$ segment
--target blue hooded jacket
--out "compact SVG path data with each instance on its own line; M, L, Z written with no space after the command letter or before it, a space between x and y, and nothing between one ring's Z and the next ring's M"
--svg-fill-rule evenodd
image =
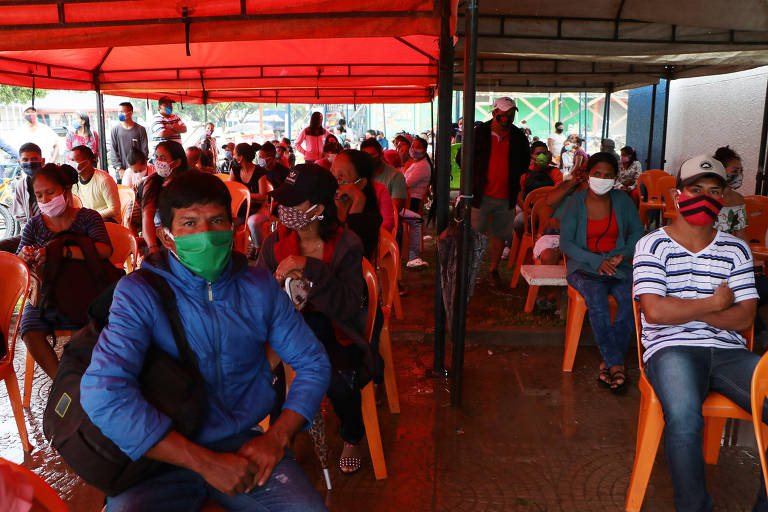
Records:
M203 425L193 442L205 445L242 432L259 423L275 405L271 373L264 346L265 342L297 372L284 406L302 415L311 424L330 382L330 365L326 352L272 275L263 269L249 268L243 258L234 253L221 276L211 283L191 272L173 256L164 253L142 265L165 278L175 293L179 311L191 349L197 355L199 367L207 385L209 407ZM109 323L104 329L94 350L91 362L81 381L81 403L92 422L133 460L140 458L170 431L171 421L143 399L137 380L148 347L154 343L174 357L179 357L170 326L156 292L139 275L128 275L117 284L110 312Z

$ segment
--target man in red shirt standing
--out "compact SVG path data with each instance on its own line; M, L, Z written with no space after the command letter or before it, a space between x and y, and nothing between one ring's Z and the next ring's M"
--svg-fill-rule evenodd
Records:
M517 110L515 101L507 96L496 100L493 106L492 119L475 127L475 150L474 154L472 226L477 232L492 234L489 278L496 285L503 286L498 270L505 240L511 240L514 234L513 225L515 214L515 206L520 187L520 179L529 167L530 159L528 139L524 132L512 124Z

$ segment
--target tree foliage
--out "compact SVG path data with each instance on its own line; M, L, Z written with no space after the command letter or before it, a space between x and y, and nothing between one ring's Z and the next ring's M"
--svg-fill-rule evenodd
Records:
M0 103L7 104L14 103L31 104L32 96L32 88L4 85L0 85ZM36 89L35 94L37 99L46 96L47 91L42 89Z

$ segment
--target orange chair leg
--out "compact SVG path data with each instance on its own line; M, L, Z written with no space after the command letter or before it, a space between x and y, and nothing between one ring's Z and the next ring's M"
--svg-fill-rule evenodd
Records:
M568 302L568 310L566 324L565 350L563 362L562 371L572 371L580 337L585 313L587 312L586 303L581 299L572 298L569 293Z
M30 444L28 438L23 411L20 392L17 379L16 373L12 371L4 379L8 393L14 418L16 422L24 452L30 452L31 450Z
M715 417L709 416L704 418L705 424L702 434L703 442L703 450L705 463L710 464L717 464L724 429L727 418Z
M526 313L530 313L533 311L536 299L538 294L539 286L533 286L532 284L529 288L524 310Z
M384 362L384 382L386 390L390 412L393 414L400 414L400 407L393 361L389 323L389 318L385 318L384 325L381 332L379 350Z
M638 427L636 454L631 478L625 503L625 511L630 512L640 512L660 441L664 426L663 416L660 404L656 402L650 403L644 398L641 404L641 412Z
M515 233L511 242L510 250L507 265L508 268L514 268L515 262L517 258L517 255L520 244L521 238Z
M647 210L643 204L641 203L639 207L638 212L641 222L643 226L648 226Z
M401 301L400 297L399 292L394 293L393 308L396 319L401 320L403 319L403 313Z
M375 478L378 480L387 478L387 473L379 425L373 386L370 382L361 390L362 398L362 412L366 435L374 471Z
M24 386L23 407L30 407L32 386L34 376L35 366L35 360L27 350L25 372Z
M518 252L517 260L515 264L512 280L510 286L515 289L519 281L522 266L525 262L529 252L532 250L532 246L530 238L526 237L520 244Z

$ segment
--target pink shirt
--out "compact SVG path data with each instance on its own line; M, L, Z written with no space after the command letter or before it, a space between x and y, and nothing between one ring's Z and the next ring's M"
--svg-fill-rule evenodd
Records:
M394 212L394 208L391 197L385 185L377 181L372 181L378 204L382 218L382 223L381 227L388 231L392 231L395 225Z
M324 140L327 135L327 131L320 135L316 136L307 134L307 127L301 133L295 144L297 150L304 155L306 161L314 161L322 158ZM303 146L306 141L306 147Z

